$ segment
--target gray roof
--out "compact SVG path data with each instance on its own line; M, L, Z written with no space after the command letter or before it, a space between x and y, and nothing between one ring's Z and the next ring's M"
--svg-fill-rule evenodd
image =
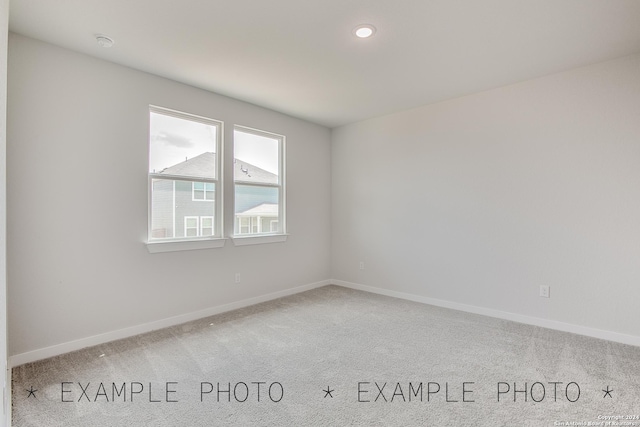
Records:
M211 152L205 152L195 157L169 167L159 172L161 174L192 177L199 178L208 178L213 179L215 176L216 154Z
M198 178L207 178L211 179L215 178L216 153L206 152L197 156L167 168L159 172L159 174L171 175ZM246 162L239 159L234 159L234 177L238 182L272 184L278 184L279 180L277 175Z
M234 159L234 179L237 181L251 183L259 183L278 184L279 180L277 175L250 164L239 159Z

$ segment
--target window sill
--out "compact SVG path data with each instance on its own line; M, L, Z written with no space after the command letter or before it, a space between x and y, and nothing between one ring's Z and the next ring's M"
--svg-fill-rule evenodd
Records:
M150 253L157 253L204 249L219 248L223 247L225 245L226 239L222 238L214 238L216 239L193 240L162 241L150 242L146 243L147 248Z
M278 243L284 242L287 240L288 234L279 234L275 235L262 235L240 236L233 236L232 240L235 246L255 245L259 244Z

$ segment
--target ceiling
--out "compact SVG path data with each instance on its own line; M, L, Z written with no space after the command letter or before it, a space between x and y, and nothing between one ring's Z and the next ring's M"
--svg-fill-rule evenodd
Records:
M249 102L330 127L337 126L473 93L585 65L640 52L640 0L258 0L11 0L9 30L80 52ZM353 28L362 23L372 23L378 30L371 39L358 39L352 33ZM108 49L99 47L94 38L98 32L115 39L115 45Z

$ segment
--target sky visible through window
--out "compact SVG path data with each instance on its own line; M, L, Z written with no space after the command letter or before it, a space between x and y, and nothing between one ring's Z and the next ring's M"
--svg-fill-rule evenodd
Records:
M234 132L234 142L235 158L263 169L276 175L279 175L279 167L278 163L279 159L278 150L279 142L277 139L246 132L236 129Z
M216 152L216 139L218 130L217 126L158 113L151 111L150 116L150 140L149 173L158 173L165 169L207 152ZM235 158L277 175L279 171L279 143L277 139L251 133L236 129L234 133L234 154Z
M158 173L165 169L207 152L216 152L217 126L152 112L150 114L150 140L149 173Z

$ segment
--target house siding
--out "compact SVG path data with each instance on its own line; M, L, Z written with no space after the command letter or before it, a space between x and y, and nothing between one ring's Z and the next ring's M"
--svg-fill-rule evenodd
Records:
M173 237L173 213L172 209L173 199L173 181L169 180L152 180L152 210L154 214L152 218L151 237L156 238L164 238Z
M193 200L192 195L192 182L188 181L176 181L176 237L185 237L185 217L190 216L195 216L199 217L206 216L213 217L215 212L214 201L209 201ZM215 198L215 191L214 193L214 200Z

